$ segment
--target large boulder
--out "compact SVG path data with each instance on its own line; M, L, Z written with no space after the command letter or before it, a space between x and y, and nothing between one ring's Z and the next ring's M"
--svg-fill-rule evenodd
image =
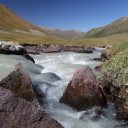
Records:
M35 105L29 102L24 99L18 98L16 94L15 96L15 93L8 89L1 87L0 88L0 127L3 128L63 128L58 122L53 119L45 112L38 106Z
M0 82L0 86L11 90L16 93L17 96L21 98L25 99L29 101L31 101L35 99L35 95L33 89L31 80L28 74L25 70L21 64L17 64L16 66L16 70L12 72L5 78Z
M47 53L60 52L61 51L60 47L59 47L55 45L51 45L47 48L42 50L44 51L43 52Z
M80 111L80 110L84 110L91 107L95 105L101 106L106 105L106 100L100 88L98 87L95 75L94 74L90 67L86 66L82 67L76 71L72 79L69 83L63 95L60 100L60 102L67 104L75 108Z
M8 42L2 41L0 43L0 54L11 54L22 55L26 53L26 49L20 45L12 42Z

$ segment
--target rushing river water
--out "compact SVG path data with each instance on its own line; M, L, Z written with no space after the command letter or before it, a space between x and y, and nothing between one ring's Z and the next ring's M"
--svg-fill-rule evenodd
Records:
M111 128L118 127L119 122L115 120L115 115L114 108L112 104L109 104L109 107L106 109L104 109L104 113L99 120L91 120L90 118L93 114L93 113L96 108L95 106L91 109L85 111L79 112L78 112L72 108L65 105L59 102L60 97L62 96L64 92L69 81L71 80L74 73L78 68L84 65L90 66L96 74L94 67L100 64L101 62L92 61L91 59L100 56L100 52L97 51L92 54L76 53L71 52L51 53L44 53L37 55L32 55L37 65L36 65L20 56L12 55L0 55L0 79L1 79L11 72L13 69L14 71L14 65L18 63L22 63L26 69L28 71L34 85L34 86L38 86L40 92L44 94L43 98L41 99L43 103L43 109L45 109L53 118L57 120L66 128ZM43 65L44 69L41 67ZM60 76L61 80L59 78Z

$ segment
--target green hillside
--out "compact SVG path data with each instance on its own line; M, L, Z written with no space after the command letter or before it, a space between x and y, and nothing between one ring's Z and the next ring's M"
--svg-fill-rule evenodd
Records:
M119 19L114 22L103 27L96 28L89 31L88 31L84 37L89 38L96 37L96 38L109 36L115 34L128 33L128 17L123 17Z

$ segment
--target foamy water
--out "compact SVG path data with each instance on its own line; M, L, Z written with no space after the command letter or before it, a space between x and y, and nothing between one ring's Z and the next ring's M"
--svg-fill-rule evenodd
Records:
M101 62L92 61L91 59L100 56L100 52L95 52L92 54L77 53L69 52L65 53L61 52L63 53L44 53L39 55L35 55L33 56L37 64L44 66L44 70L42 70L42 73L51 72L55 73L56 74L61 77L62 80L56 82L52 82L53 86L52 87L48 87L47 85L42 84L41 88L45 94L46 98L41 100L46 102L44 106L46 111L54 118L60 122L65 128L112 128L117 125L118 125L119 122L115 120L115 115L114 106L111 104L110 103L108 108L104 110L105 114L105 116L101 116L101 118L100 119L96 121L92 121L87 114L87 117L86 114L82 120L81 118L84 113L89 111L89 112L93 114L96 108L94 107L91 109L85 111L79 112L78 112L72 108L59 102L60 97L62 96L66 88L69 81L71 80L74 73L78 68L84 65L90 66L93 70L95 73L95 71L94 67L101 64Z

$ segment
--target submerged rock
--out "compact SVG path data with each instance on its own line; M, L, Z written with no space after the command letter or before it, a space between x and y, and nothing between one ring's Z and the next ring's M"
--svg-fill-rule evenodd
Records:
M58 122L53 119L45 112L39 107L29 102L24 99L18 98L11 90L0 87L0 127L3 128L63 128Z
M27 54L23 54L22 56L31 61L34 63L36 62L34 60L29 54L25 53Z
M46 73L42 73L40 77L41 77L44 82L53 82L61 80L61 78L54 73L48 72Z
M94 58L91 60L98 61L102 61L102 58Z
M75 108L80 111L80 110L84 110L91 107L95 105L100 106L106 105L106 100L100 88L98 87L95 75L94 74L90 67L86 66L82 67L76 71L72 79L69 83L63 95L60 100L60 102L67 104Z
M21 98L25 99L29 101L32 101L35 97L34 91L33 90L32 83L28 74L23 67L22 64L17 64L16 66L16 70L12 72L5 78L0 82L0 86L11 90L16 93L17 96Z
M84 120L85 119L89 119L95 121L100 120L98 119L102 119L101 118L104 114L103 110L99 108L96 108L91 110L89 109L88 111L84 112L80 118L80 119Z

